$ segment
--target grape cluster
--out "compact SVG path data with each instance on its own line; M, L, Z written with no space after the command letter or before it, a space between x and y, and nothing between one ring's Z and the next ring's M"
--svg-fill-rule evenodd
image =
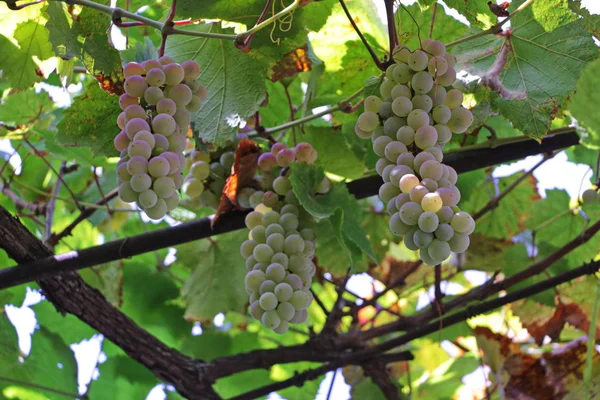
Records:
M600 204L600 189L596 189L592 187L583 192L581 196L581 204Z
M309 143L301 143L293 148L287 148L281 144L274 144L270 152L262 153L258 162L261 173L259 181L263 190L243 188L238 195L238 204L243 207L256 209L247 215L245 222L250 231L248 240L241 244L241 254L245 258L248 271L245 281L247 291L250 295L250 314L265 326L280 334L287 332L290 323L304 323L308 317L307 310L313 299L310 289L316 267L312 260L315 252L315 243L314 220L300 205L294 193L288 176L290 164L296 162L313 163L318 155ZM331 183L326 179L315 188L315 194L328 192Z
M130 203L135 202L152 219L159 219L179 205L179 195L177 191L183 184L182 171L185 165L185 158L183 154L186 144L186 136L190 120L190 112L198 111L202 101L206 96L206 88L196 81L200 74L200 68L195 61L186 61L180 65L176 63L169 57L162 57L158 60L149 60L142 63L130 62L124 68L125 81L124 86L125 93L119 99L120 108L124 111L118 116L117 124L122 131L114 138L114 146L120 153L120 160L117 168L119 197L125 202Z
M212 154L198 150L193 150L188 159L189 166L188 173L185 178L183 186L183 192L193 200L197 200L200 206L218 209L221 194L227 178L230 174L234 161L235 155L234 151L225 151L219 154L210 155Z
M404 243L410 250L419 250L420 258L428 265L438 265L453 252L464 252L470 243L469 236L475 228L475 222L469 214L460 210L457 205L460 199L460 192L456 186L457 174L452 167L442 164L444 145L450 141L453 133L464 133L473 121L472 113L462 106L463 96L460 91L451 87L456 78L455 58L447 52L443 43L427 39L422 42L422 49L411 51L404 45L397 46L393 52L394 63L387 69L380 90L381 97L369 95L364 101L365 112L359 116L355 129L356 134L363 139L371 138L374 152L380 157L376 165L377 173L385 180L378 193L381 200L387 203L387 210L391 216L390 229L395 235L404 236Z

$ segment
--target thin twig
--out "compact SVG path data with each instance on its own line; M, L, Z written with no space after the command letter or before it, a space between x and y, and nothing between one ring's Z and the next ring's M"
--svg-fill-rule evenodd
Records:
M96 168L94 165L93 170L93 175L96 186L101 197L101 198L105 198L105 196L104 194L96 172ZM112 210L111 210L109 205L107 201L105 204L107 211L108 215L112 215Z
M394 62L393 57L393 53L394 49L398 44L398 36L396 30L395 20L394 5L394 0L384 0L388 29L389 47L389 51L387 63L384 67L386 68Z
M0 184L0 192L8 197L14 203L17 208L22 208L28 210L32 212L34 216L45 215L47 208L47 203L32 203L28 202L20 197L15 193L9 189L8 185Z
M25 381L6 377L0 376L0 380L8 383L17 385L41 390L52 393L69 398L73 399L74 398L87 398L87 396L82 397L78 394L71 393L56 389L37 384L29 381ZM29 4L34 4L33 2Z
M437 1L435 1L432 7L432 14L430 28L428 36L429 39L433 38L432 37L437 10L438 5Z
M57 199L53 197L49 200L46 215L46 220L44 237L44 241L47 242L52 233L51 231L52 227L54 213ZM62 178L58 179L53 190L53 195L58 196L60 189ZM60 166L59 173L61 175L63 174L66 167L66 161L63 161Z
M371 57L377 66L380 70L384 71L386 67L384 65L381 61L360 30L356 24L349 11L344 1L345 0L338 0L343 9L349 21L365 47L371 56Z
M327 317L325 318L329 317L329 312L326 307L322 301L312 289L312 287L310 290L313 295L314 299L317 304L321 309L325 315Z
M168 35L168 30L174 26L173 21L175 16L176 8L176 0L172 0L170 12L168 16L163 25L161 36L161 42L160 46L158 50L158 56L160 57L164 56L165 46L166 48L166 42Z

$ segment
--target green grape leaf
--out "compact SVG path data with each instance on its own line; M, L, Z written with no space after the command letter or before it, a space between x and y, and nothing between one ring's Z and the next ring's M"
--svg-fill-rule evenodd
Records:
M77 365L72 351L59 336L43 328L33 333L31 353L22 362L19 360L20 354L16 333L14 328L4 314L0 314L0 370L3 377L10 378L70 393L76 396L78 392L77 377ZM0 390L11 384L0 380ZM49 395L51 392L42 392Z
M479 358L472 353L467 353L463 356L458 358L448 360L441 364L430 374L428 378L414 389L418 393L420 398L445 398L447 399L457 397L457 391L462 385L461 378L467 374L472 372L481 365Z
M111 399L119 400L136 399L140 399L145 398L153 387L160 383L148 369L127 356L122 355L108 357L106 362L96 365L100 373L99 378L91 383L88 395L91 399L105 397L107 393L111 393Z
M253 58L237 49L228 41L209 38L192 38L180 35L175 35L168 39L165 54L180 62L190 59L198 62L201 68L199 82L207 87L209 97L202 103L202 108L191 116L192 126L195 137L201 141L212 143L217 146L223 144L234 136L242 119L246 119L256 112L260 104L264 100L266 89L264 79L264 70ZM232 29L223 29L216 23L189 26L184 29L198 32L225 33L232 33Z
M568 1L568 5L571 10L582 17L585 26L587 30L591 32L597 39L600 38L600 15L596 14L591 14L588 9L581 6L581 0L572 0Z
M45 300L35 305L31 306L36 315L37 323L45 329L59 336L67 344L77 343L85 339L91 338L97 331L71 314L62 315L50 302Z
M531 10L536 21L543 27L545 31L550 31L574 21L578 18L569 8L567 0L546 0L541 2L533 2L531 5Z
M582 135L582 143L588 147L596 149L600 149L600 115L598 115L596 106L600 103L600 94L597 89L600 82L600 58L587 65L581 75L577 83L577 89L572 98L570 110L572 114L577 120L579 124L585 128L586 134Z
M432 7L422 10L418 4L413 4L404 8L399 11L401 32L399 32L400 38L400 42L412 49L420 48L419 33L420 30L420 39L424 40L427 36L430 28L433 11ZM446 43L456 40L467 32L468 27L454 18L446 14L444 7L438 6L436 12L435 21L431 38ZM485 2L481 2L486 9ZM489 23L486 18L484 23Z
M103 91L96 82L91 81L87 86L84 93L76 97L71 107L66 110L63 118L57 127L58 131L56 137L57 143L67 146L83 146L91 148L94 155L119 156L113 144L114 137L118 134L119 129L116 125L117 118L121 111L117 97Z
M448 7L455 9L467 19L472 24L480 27L487 28L496 23L496 18L489 8L486 1L476 1L454 0L444 1ZM513 1L509 10L512 11L517 6L517 2ZM438 13L440 8L438 5Z
M74 20L68 11L67 4L60 2L51 2L47 8L48 21L45 27L50 31L49 40L56 54L64 59L70 59L76 57L83 62L87 70L93 75L103 81L108 80L116 93L121 93L120 86L124 80L119 52L109 43L107 32L111 24L111 17L89 7L84 7L78 18ZM108 5L110 1L101 1L102 4Z
M317 151L319 155L315 164L322 167L326 171L350 179L356 179L362 176L365 168L363 163L351 150L340 128L327 127L305 126L305 134L302 139L312 144Z
M182 288L183 300L186 306L185 315L186 320L204 321L211 319L218 313L232 311L242 312L249 296L246 292L244 280L247 271L239 251L239 246L247 237L247 231L241 230L222 236L212 244L205 241L201 244L193 243L198 250L192 250L197 256L193 272Z
M291 170L290 180L294 191L301 205L313 216L319 219L329 218L337 240L351 260L351 265L356 265L362 258L363 254L367 254L372 260L376 261L372 248L360 224L362 214L360 206L354 197L350 195L345 185L339 183L333 184L331 190L327 193L317 197L312 195L317 184L321 182L325 176L323 170L319 167L302 163L295 163L290 166Z
M533 10L526 8L512 19L513 29L507 36L485 36L457 46L453 50L458 60L458 69L466 69L469 73L482 77L483 85L489 88L489 97L491 106L512 122L514 127L529 136L539 140L545 136L552 120L559 114L567 98L575 88L577 80L585 66L598 55L598 49L594 44L591 36L585 29L581 20L575 21L557 28L550 32L546 32L543 26L533 18Z
M38 120L46 113L50 111L54 108L54 104L47 92L43 91L37 93L33 89L11 94L5 97L0 108L0 120L6 124L15 126L22 125L29 125L33 124Z

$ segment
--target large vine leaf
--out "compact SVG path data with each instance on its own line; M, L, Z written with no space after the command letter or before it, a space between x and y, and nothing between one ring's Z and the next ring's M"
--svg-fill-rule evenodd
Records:
M199 82L206 86L209 94L198 112L192 114L193 131L196 138L217 145L223 144L234 136L241 120L249 117L257 111L265 96L266 88L264 80L264 68L253 58L235 48L230 41L201 38L193 38L177 35L169 38L165 54L180 62L190 59L197 61L201 67ZM216 23L194 25L185 28L194 32L232 33L232 29L223 29Z
M32 89L25 91L16 93L6 96L2 101L0 109L0 121L7 125L20 126L34 124L44 114L53 108L54 104L48 94L44 91L37 93Z
M597 111L600 100L600 94L598 90L600 83L600 58L591 63L584 69L578 82L576 93L572 96L571 111L573 116L577 119L578 123L586 129L586 134L582 136L582 143L591 148L600 148L600 116Z
M232 311L242 312L249 296L245 290L244 279L247 272L243 264L243 259L239 252L239 246L247 237L247 231L241 230L222 236L217 241L211 242L193 243L194 248L187 246L180 246L178 251L191 252L185 257L189 258L190 253L195 255L195 264L193 272L182 288L182 294L186 307L185 316L186 320L203 321L211 319L218 313Z
M486 1L460 0L448 0L444 2L450 7L457 10L461 14L466 17L469 22L474 25L486 28L490 26L496 22L496 18L490 11ZM516 6L513 0L510 10L512 11ZM433 0L426 0L425 3L433 3Z
M82 95L76 97L71 107L66 110L63 118L59 124L56 138L59 144L65 145L90 147L95 155L117 156L118 152L114 149L113 140L118 131L116 121L121 110L119 106L117 97L103 91L96 82L90 82Z
M574 90L579 76L586 64L598 56L598 49L580 19L547 32L541 24L535 20L532 10L526 8L513 19L514 28L503 36L485 36L455 47L454 52L458 56L459 66L472 74L480 76L482 85L488 87L491 91L489 95L492 106L512 122L515 128L521 130L528 136L539 139L543 138L549 129L551 120L560 112L567 98Z
M398 32L401 42L413 49L420 47L419 37L417 28L419 28L421 41L428 37L433 12L433 8L429 8L425 10L421 10L417 3L399 11L401 32ZM467 32L468 27L454 18L447 15L443 7L438 6L436 12L435 21L431 38L437 40L448 43L457 39Z

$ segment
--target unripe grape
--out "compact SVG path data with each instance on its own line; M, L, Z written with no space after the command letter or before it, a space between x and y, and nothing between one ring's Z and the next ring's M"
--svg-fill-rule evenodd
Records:
M172 116L176 113L177 109L177 105L176 104L172 99L168 98L162 98L156 103L156 107L157 113L162 114L167 114Z
M417 129L414 137L414 141L418 148L425 149L434 146L437 142L438 138L437 131L433 126L429 125L424 125Z
M399 214L402 221L404 223L412 226L417 224L419 217L423 211L420 206L420 205L414 202L406 202L399 210Z
M406 147L414 142L414 140L415 133L414 129L407 125L402 127L398 129L396 137L398 141L402 142Z
M432 179L437 181L437 180L441 179L442 175L443 168L441 164L434 160L428 160L423 163L419 169L419 173L423 179L428 178Z
M164 217L168 211L166 203L162 198L158 198L156 204L152 207L145 209L144 210L146 214L149 218L154 220L158 220Z
M134 104L127 107L124 112L125 116L127 120L128 121L134 118L140 118L146 120L147 116L145 111L143 107L142 107L138 104Z
M265 236L267 236L266 243L275 252L283 252L284 250L285 239L282 233L274 233L269 235L265 230Z
M414 172L411 168L405 165L396 165L398 166L391 165L392 168L389 174L389 182L396 187L400 187L400 181L402 177L406 175L413 174Z
M424 211L436 213L442 208L443 204L442 199L438 193L427 193L421 201L421 206Z
M277 153L276 158L277 162L280 167L287 168L295 159L295 153L293 149L287 149L287 148L282 150Z
M138 173L133 175L130 181L131 187L134 191L140 193L150 189L152 183L152 179L148 174L144 173Z
M202 194L204 190L204 184L202 181L192 177L187 179L184 183L183 188L185 194L192 198L196 198Z
M412 78L411 85L416 94L425 94L432 90L434 83L434 81L432 77L429 73L425 71L421 71L416 73Z
M448 224L439 224L438 228L435 230L434 234L437 239L444 241L449 241L454 235L454 231L450 225Z
M402 143L398 141L391 141L385 146L384 150L384 154L387 159L391 162L395 162L400 154L404 153L408 151L407 146Z
M393 198L400 194L400 191L398 187L396 187L390 183L385 183L380 187L379 192L379 196L382 201L386 202L390 201Z
M171 175L181 171L181 161L178 155L172 152L164 152L160 155L163 157L168 161L170 166L169 175Z
M366 111L359 116L357 121L358 125L361 130L371 132L379 125L379 119L376 113Z
M363 103L365 111L375 113L377 113L382 102L382 101L379 97L371 95L365 98Z
M437 124L433 127L435 127L438 134L438 142L436 143L443 145L450 141L452 137L452 133L449 128L445 125L441 124Z
M384 99L391 96L391 91L393 87L397 84L393 81L386 78L382 83L380 86L380 93L383 99Z
M411 80L413 73L407 64L397 64L392 72L392 75L395 81L401 84L406 84ZM392 96L394 99L394 91L392 88Z
M464 233L468 235L474 231L475 227L475 222L471 216L467 213L462 211L455 214L452 219L450 224L455 231L459 233Z
M276 310L280 318L284 321L290 321L294 316L296 312L295 309L289 302L279 300L281 301Z
M392 111L398 116L402 117L406 117L410 112L413 108L413 104L409 98L403 97L396 97L392 103Z
M192 96L190 102L185 106L186 110L191 113L196 112L200 110L202 105L202 100L199 96L193 95Z
M386 120L383 127L383 131L385 135L391 138L395 138L398 130L402 127L406 125L406 120L403 118L392 116Z
M446 100L447 93L446 89L442 86L435 84L431 91L427 93L430 98L431 98L433 102L433 106L437 106L443 104L444 104L445 98Z
M365 131L361 130L358 124L355 124L354 130L356 135L360 138L362 139L366 139L370 138L374 133L375 135L375 131L373 132Z
M122 110L124 110L129 106L138 104L138 98L130 96L126 93L123 93L119 98L119 105Z
M253 318L260 321L265 313L265 311L261 308L259 303L257 299L256 301L252 302L250 308L250 313Z
M155 180L153 185L153 189L159 197L164 198L172 196L176 189L174 181L168 177L160 177Z
M434 155L428 152L419 152L415 157L413 161L414 170L419 171L422 165L425 161L431 160L436 161Z
M428 247L431 243L433 241L434 237L432 233L425 232L420 229L418 229L412 234L412 239L414 243L418 248L422 249Z
M451 110L445 105L440 105L438 106L437 106L433 109L432 116L435 122L439 124L446 124L449 120L451 116Z
M429 96L425 94L420 94L422 95L417 95L412 98L412 103L414 108L416 109L420 109L426 112L430 112L433 106L433 104L432 100Z
M314 163L317 158L317 152L310 143L303 142L295 145L295 154L297 162L304 162L310 164Z
M423 232L432 233L437 229L439 225L439 219L437 215L433 212L424 211L419 217L418 222L419 227Z
M183 134L177 133L175 133L167 138L169 143L169 145L168 150L177 154L182 154L185 149L186 143L186 138Z
M181 172L173 174L167 176L172 179L174 182L176 190L180 190L183 185L184 180L183 175Z
M450 86L455 83L456 77L456 72L453 67L448 67L446 73L436 78L436 82L438 85L445 86Z
M155 147L155 138L153 134L151 132L147 131L140 131L135 134L133 141L143 141L147 143L150 147L151 149Z
M447 106L452 110L457 108L461 106L463 101L463 95L461 91L457 89L453 89L449 91L448 90L444 104Z
M425 186L421 185L417 185L411 189L410 194L409 192L410 200L413 202L420 204L424 196L429 193L428 189Z
M408 55L407 65L414 71L423 71L427 67L428 59L427 54L420 50L416 50L416 51Z
M127 170L130 175L133 175L137 173L144 173L148 172L148 161L145 157L139 156L132 156L127 162Z
M428 63L428 72L433 76L440 76L446 73L448 66L447 62L445 58L439 56L435 56L430 59Z
M301 311L296 311L296 312L293 318L289 321L290 323L299 324L304 323L307 319L308 315L307 310L299 310Z
M469 236L463 233L455 232L451 239L448 240L448 243L452 251L456 253L462 253L468 249L470 242Z
M400 44L395 47L394 48L392 52L392 57L396 63L405 63L405 65L408 61L408 58L410 54L410 51L407 46Z
M305 292L301 290L296 290L293 294L289 300L289 303L298 311L303 310L307 308L310 302L310 298L309 297Z
M392 139L386 136L382 136L378 138L373 142L373 150L375 154L382 158L385 157L385 149L388 144L392 142Z
M246 215L245 220L246 227L250 229L253 229L254 227L262 225L262 214L258 212L254 211L253 211Z
M267 328L275 330L281 323L282 322L280 318L275 310L270 310L268 311L267 311L262 315L261 320L262 324ZM264 308L260 302L261 308L265 309Z
M473 117L472 112L462 107L454 109L451 113L451 117L448 122L447 125L450 130L455 133L464 133L469 127L472 123L474 118Z
M138 204L144 209L154 207L156 204L158 200L158 196L156 194L153 190L148 190L139 194L138 200Z
M190 114L188 110L184 108L178 108L173 117L175 120L178 126L185 132L187 132L190 122Z
M434 239L431 243L428 248L428 253L432 259L437 260L440 262L446 259L450 256L451 250L450 245L446 242L442 241L438 239Z
M257 261L266 263L270 262L271 258L274 254L273 250L266 244L261 243L255 247L254 252L253 250L253 255Z
M138 197L138 192L135 191L131 186L130 181L127 181L123 182L119 185L118 190L119 198L123 201L127 203L131 203L136 201Z
M128 172L127 167L127 162L123 163L118 165L117 168L117 175L119 182L119 184L124 181L129 181L132 175Z
M406 234L410 229L411 227L403 222L402 221L398 212L395 212L391 217L389 222L389 226L392 233L397 236L402 236Z
M429 117L428 113L419 109L415 109L409 113L407 119L407 124L415 130L419 129L421 127L429 124Z

